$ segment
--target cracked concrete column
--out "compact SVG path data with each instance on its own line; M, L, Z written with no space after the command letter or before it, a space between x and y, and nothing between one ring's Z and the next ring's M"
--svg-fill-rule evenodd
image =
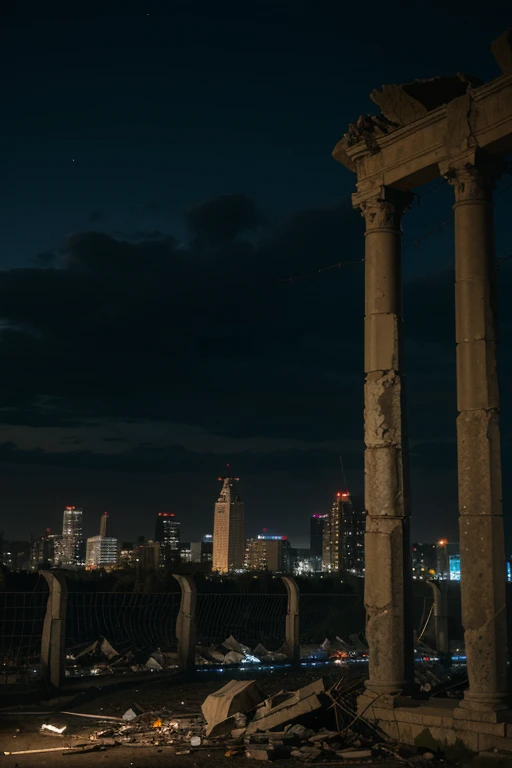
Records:
M459 515L461 558L461 598L469 688L461 705L462 709L485 710L505 709L508 695L507 649L506 583L499 421L499 396L496 363L496 325L495 268L492 193L493 179L500 169L498 164L474 153L449 167L445 175L454 187L456 336L458 417L457 424Z
M403 693L411 686L413 678L413 633L411 623L411 602L412 584L409 524L410 500L402 347L401 215L412 202L412 194L382 186L371 198L358 203L366 222L365 250L365 503L367 514L365 545L365 580L366 634L369 647L369 679L366 684L367 694L380 697L379 707L385 703L383 696Z

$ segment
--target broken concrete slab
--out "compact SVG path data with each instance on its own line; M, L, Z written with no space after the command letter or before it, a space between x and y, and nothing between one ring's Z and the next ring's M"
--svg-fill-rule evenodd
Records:
M235 713L235 714L223 720L209 723L206 727L205 734L208 737L215 738L226 735L236 729L245 731L246 717L241 713Z
M264 696L259 689L255 681L240 681L232 680L215 693L206 698L201 707L203 715L209 726L219 723L238 713L244 714L253 709L264 700Z
M269 711L264 717L251 721L247 727L247 735L259 731L271 730L304 716L322 707L322 704L317 695L314 693L302 699L294 697L291 702L287 702Z

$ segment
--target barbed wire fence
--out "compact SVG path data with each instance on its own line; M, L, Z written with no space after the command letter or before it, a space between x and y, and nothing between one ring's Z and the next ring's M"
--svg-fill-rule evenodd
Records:
M41 644L48 597L48 591L35 591L33 592L0 592L0 684L6 684L29 681L40 677Z
M230 634L240 642L252 649L260 642L270 651L275 650L285 641L285 624L287 609L287 596L283 594L205 594L199 593L197 597L197 642L206 646L222 643Z
M69 592L68 597L66 628L68 647L92 641L104 636L120 653L126 650L150 652L158 648L167 651L176 650L177 644L175 630L180 604L180 595L176 593L115 593L93 592Z
M333 640L338 636L347 641L351 634L364 632L365 624L365 609L362 595L346 594L301 594L299 598L299 623L300 641L304 644L319 644L326 638Z

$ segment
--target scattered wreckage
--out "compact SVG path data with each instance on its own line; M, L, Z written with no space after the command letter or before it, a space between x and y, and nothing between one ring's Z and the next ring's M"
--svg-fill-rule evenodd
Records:
M94 728L85 741L83 728L75 730L57 715L50 717L41 727L41 733L61 741L63 746L3 753L13 755L40 752L60 751L68 755L124 747L152 747L180 756L204 751L206 755L219 751L226 757L242 756L258 760L294 758L307 763L352 763L397 754L395 746L374 726L355 713L355 697L363 684L363 677L346 674L327 690L321 677L294 691L282 690L266 697L255 680L232 680L204 700L199 711L177 713L164 708L157 712L146 712L135 702L119 717L67 712L62 715L90 718L101 724L101 728Z

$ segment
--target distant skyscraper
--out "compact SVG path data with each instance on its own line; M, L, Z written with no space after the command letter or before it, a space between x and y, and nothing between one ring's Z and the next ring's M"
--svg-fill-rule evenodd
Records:
M229 474L219 479L223 484L218 500L215 505L214 518L213 547L213 571L226 572L243 568L244 564L245 545L244 538L244 505L239 495L234 493L233 487L238 478L234 478Z
M111 536L111 522L108 513L104 512L101 516L100 521L100 535L88 538L86 544L86 557L85 564L87 569L99 568L116 565L119 558L119 545L117 539Z
M80 566L84 565L85 559L83 529L83 509L72 506L67 506L64 511L63 516L62 543L62 566Z
M160 543L160 557L162 566L172 565L180 561L180 523L178 522L174 513L169 513L161 512L157 514L155 529L155 541Z
M111 529L111 518L106 510L101 517L100 522L100 536L105 537L111 537L112 534Z
M310 557L315 558L320 562L321 562L323 551L323 543L324 529L325 525L328 520L328 514L314 514L310 519Z
M336 572L343 570L360 575L364 574L364 551L365 511L355 508L348 492L338 492L333 502L330 513L324 523L322 561L323 569Z

